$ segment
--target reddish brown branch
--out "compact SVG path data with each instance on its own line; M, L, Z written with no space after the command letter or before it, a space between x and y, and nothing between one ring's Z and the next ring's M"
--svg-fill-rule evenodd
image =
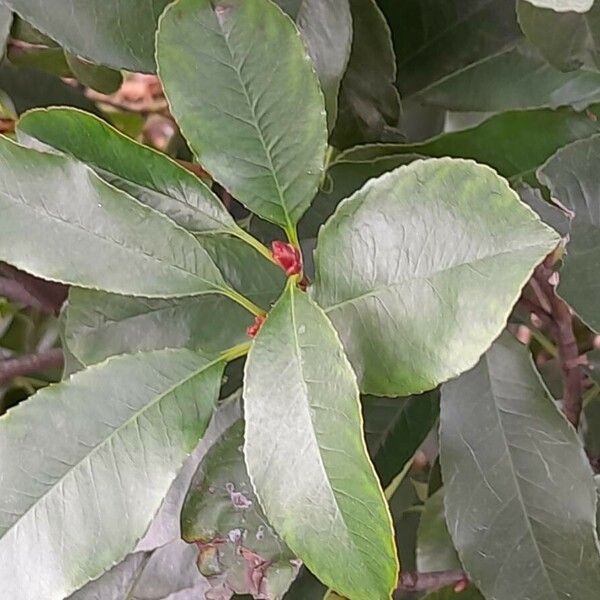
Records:
M4 296L10 300L36 309L48 314L58 314L67 294L67 286L42 280L20 271L9 265L0 263L0 296Z
M42 312L46 312L44 304L41 302L21 285L16 281L8 278L0 277L0 296L6 298L12 302L34 308Z
M468 576L463 570L453 570L451 571L443 571L424 573L408 572L404 572L400 574L398 587L395 591L405 592L428 591L434 591L441 588L452 585L456 585L469 581Z
M64 363L64 357L61 349L56 348L30 355L5 360L0 363L0 386L9 383L17 377L23 376L52 368L61 368Z
M555 325L553 331L558 350L563 382L563 409L568 420L577 428L579 424L582 407L583 383L583 373L580 367L579 352L573 328L573 317L570 309L566 303L556 295L555 283L551 281L553 273L549 259L537 268L534 274L534 280L537 284L538 289L550 307L552 319Z

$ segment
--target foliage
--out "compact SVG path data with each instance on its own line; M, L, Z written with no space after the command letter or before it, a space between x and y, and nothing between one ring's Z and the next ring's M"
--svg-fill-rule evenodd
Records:
M0 0L0 42L5 51L0 70L0 433L0 577L3 595L14 600L166 600L252 598L267 600L429 598L595 600L600 588L597 500L600 465L600 302L600 194L597 164L600 153L600 1L544 0L151 0L142 10L135 0L44 3L40 0Z

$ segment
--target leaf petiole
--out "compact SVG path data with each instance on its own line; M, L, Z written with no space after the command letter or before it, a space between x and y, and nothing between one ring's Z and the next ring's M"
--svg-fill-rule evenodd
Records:
M231 288L222 288L221 293L234 301L256 316L263 316L267 313L263 309L259 307L250 300L233 289Z
M221 355L219 359L226 362L230 362L247 354L251 346L251 342L244 342L225 351Z

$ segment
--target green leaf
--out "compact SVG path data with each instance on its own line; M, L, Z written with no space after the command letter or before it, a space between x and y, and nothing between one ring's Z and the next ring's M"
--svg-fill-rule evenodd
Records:
M600 288L600 183L597 176L597 162L600 158L600 134L586 140L582 140L562 148L538 170L538 179L550 189L551 195L573 213L567 252L560 274L558 292L590 327L600 332L600 308L597 299Z
M146 350L186 347L212 356L247 340L246 329L252 322L252 314L227 297L213 294L171 299L135 298L90 290L71 288L67 310L66 338L70 349L84 364L94 364L112 355ZM276 300L284 286L285 278L280 268L262 259L255 250L240 240L224 236L201 236L200 241L222 272L228 284L265 309ZM207 315L218 315L219 319L207 318Z
M346 148L356 144L378 141L394 141L403 138L398 129L400 117L400 98L395 86L396 68L390 30L384 17L374 0L350 0L354 31L352 42L352 48L347 69L341 84L339 102L339 114L332 136L332 143L339 148Z
M444 508L444 491L442 487L426 501L419 525L417 544L417 571L422 572L430 572L463 569L450 536L446 522Z
M382 398L367 396L362 400L365 423L366 441L382 486L387 487L412 457L425 439L439 416L439 393L435 391L418 396L403 398Z
M51 11L44 0L2 0L5 4L38 29L60 43L66 50L97 63L120 69L134 71L155 72L154 51L154 37L157 19L170 0L150 0L142 10L137 0L90 0L84 3L74 3L70 0L54 0Z
M567 212L551 201L547 201L544 197L542 190L525 185L515 187L522 201L535 211L539 215L543 222L550 226L564 237L569 233L570 225L570 220Z
M141 574L151 555L150 553L140 552L130 555L122 562L117 565L98 579L87 584L82 588L70 596L67 600L123 600L127 595L135 579Z
M239 594L265 595L273 600L282 598L299 570L294 555L271 528L258 503L248 476L242 451L244 440L244 422L240 420L225 432L205 456L192 480L181 514L182 536L187 542L200 544L200 552L198 564L201 573L206 576L212 586Z
M18 15L14 15L14 19L11 31L11 37L14 39L20 40L32 45L51 47L59 47L58 43L42 33L28 22L21 19Z
M191 235L167 218L103 181L90 169L69 157L43 153L23 147L3 137L0 141L2 165L0 172L0 208L4 214L0 226L0 258L34 275L50 280L123 294L163 297L173 297L223 291L226 287L222 276L208 254Z
M247 341L246 330L253 318L247 311L226 297L219 295L207 295L173 299L134 298L72 287L66 312L66 341L73 354L86 365L95 364L113 355L167 348L188 348L209 356L214 356L227 349ZM208 315L219 315L218 319L206 317Z
M292 2L284 0L274 0L294 20L303 38L309 54L313 62L324 95L327 114L328 130L332 130L337 118L338 106L338 95L341 81L348 63L353 35L353 26L349 0L293 0Z
M600 4L596 3L588 12L581 13L575 12L556 12L550 9L540 8L525 0L517 0L517 7L518 18L521 28L531 43L539 49L550 64L563 71L572 71L584 66L597 71L600 69Z
M160 75L173 113L196 156L215 179L251 210L267 220L291 230L310 204L316 190L323 166L327 135L323 97L314 71L301 39L291 20L268 0L230 0L221 3L208 0L180 0L166 11L161 21L158 39L158 60Z
M270 261L266 261L255 249L249 246L246 242L231 236L206 234L197 236L198 241L205 249L222 272L224 278L230 287L239 292L267 311L272 303L279 297L285 285L286 279L284 271L277 265Z
M72 376L69 381L44 389L0 419L0 469L3 475L0 484L0 575L6 596L23 600L60 600L125 557L146 530L183 461L203 436L218 396L223 364L209 361L188 350L170 350L115 358Z
M91 582L68 598L70 600L197 600L203 597L209 587L199 573L196 564L198 549L177 539L153 552L138 552L130 555L121 563L114 567L99 579Z
M11 65L19 67L28 67L36 69L61 77L72 77L72 73L70 68L66 61L64 51L59 47L53 47L49 48L32 46L33 47L23 47L17 46L8 48L7 57Z
M349 155L347 159L345 153L332 163L327 171L325 185L320 189L311 206L300 222L298 227L301 238L316 237L321 226L334 212L339 202L359 189L370 179L377 177L402 165L407 164L420 157L419 155L398 155L386 156L369 160L355 160Z
M95 116L74 109L53 108L46 110L30 111L22 117L18 125L18 138L21 143L41 149L52 148L69 155L91 167L102 179L133 196L143 203L165 214L178 224L192 232L235 232L237 228L233 219L220 201L205 183L173 160L151 148L137 143Z
M403 98L414 94L473 63L477 62L513 46L522 37L517 22L513 2L481 0L430 0L380 0L379 4L391 24L398 65L398 87Z
M272 310L252 346L247 360L243 395L246 428L244 452L251 481L268 520L291 549L322 582L352 600L388 599L397 577L397 562L389 513L380 487L368 458L363 437L358 390L355 378L334 330L322 311L302 292L290 285Z
M111 94L117 91L123 82L123 78L120 72L109 68L86 61L73 54L67 52L65 55L66 60L74 76L84 85L105 94Z
M595 600L600 584L600 560L595 529L596 497L592 474L577 435L547 396L527 350L507 333L492 346L475 368L442 388L441 426L440 432L442 472L445 484L445 508L449 529L461 559L470 576L485 597L497 600L513 600L518 597Z
M11 31L11 27L13 22L13 16L11 10L4 5L5 4L0 4L0 55L4 55L5 47Z
M304 567L300 569L300 573L284 597L285 600L305 600L314 598L317 600L321 600L327 592L327 588Z
M74 106L93 113L100 114L95 104L86 98L83 92L65 83L59 78L50 74L34 69L26 68L16 68L4 64L0 69L0 88L10 97L18 115L34 107L42 107L56 105Z
M535 182L534 171L555 152L561 147L579 139L589 137L600 130L600 125L594 119L566 108L555 110L537 110L508 112L493 116L476 126L465 130L443 134L421 143L413 144L393 144L369 145L350 150L340 156L338 160L368 161L379 157L410 153L436 157L451 156L457 158L469 158L491 166L512 181L522 181Z
M455 111L497 112L535 108L556 108L562 106L571 105L577 110L581 110L594 103L600 101L600 73L588 70L581 70L564 73L547 63L539 51L526 42L508 51L493 55L479 62L472 64L422 91L415 97L421 102Z
M371 181L350 198L340 204L335 214L321 229L315 254L315 299L323 307L339 333L365 393L393 396L425 391L471 367L501 331L514 304L535 266L557 244L558 236L544 224L491 169L471 161L447 159L416 161Z
M528 3L534 6L541 8L552 9L553 11L562 12L574 11L575 12L584 13L590 10L594 3L594 0L527 0Z
M594 381L600 385L600 349L596 349L591 351L587 353L587 363L586 370L590 376ZM600 442L600 438L598 441Z

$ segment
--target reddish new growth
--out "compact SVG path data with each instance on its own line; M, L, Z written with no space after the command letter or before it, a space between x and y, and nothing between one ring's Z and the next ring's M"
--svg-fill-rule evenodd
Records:
M292 245L292 244L280 241L274 241L271 246L272 250L272 254L275 261L286 273L287 277L299 274L302 272L302 258L299 249Z
M465 591L469 584L469 579L465 578L456 583L453 589L455 593L460 593L464 591Z
M246 329L248 337L254 338L257 335L266 319L266 315L257 315L253 324Z

